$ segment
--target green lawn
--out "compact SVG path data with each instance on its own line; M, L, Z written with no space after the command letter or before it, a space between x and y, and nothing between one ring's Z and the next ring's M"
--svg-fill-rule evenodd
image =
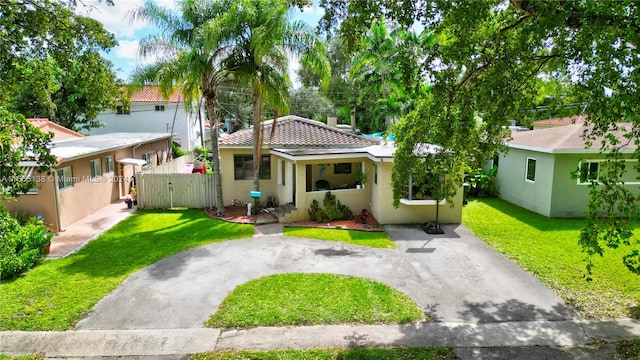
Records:
M342 242L356 245L367 246L375 248L396 248L395 243L389 239L388 234L383 231L366 231L352 230L332 229L297 227L283 227L283 234L287 236L316 239Z
M616 344L616 352L621 360L640 360L640 339L634 339L632 340L628 340L618 341Z
M202 354L196 354L190 358L194 360L397 360L454 360L456 357L452 349L447 348L429 347L395 347L393 348L367 348L333 349L293 350L261 351L239 351L217 352Z
M234 224L209 218L202 210L174 210L170 211L138 211L90 243L78 253L63 259L46 261L18 278L0 283L0 330L65 330L70 328L92 308L96 302L118 286L130 274L161 259L192 247L209 243L253 236L253 226Z
M585 280L585 255L578 244L578 236L584 224L584 219L560 219L548 218L516 206L499 199L482 199L471 201L463 208L463 224L496 250L505 254L559 293L567 303L572 305L584 316L590 318L615 318L625 316L640 317L640 276L631 273L622 263L622 256L629 252L629 248L607 249L603 257L595 256L593 260L595 265L592 275L592 281ZM635 231L636 236L640 235L640 228Z
M291 273L268 276L242 284L223 300L218 310L208 321L207 326L225 328L241 328L259 326L313 325L324 324L357 323L371 324L386 323L405 323L424 319L424 314L410 298L394 289L375 281L359 278L327 274L311 274Z

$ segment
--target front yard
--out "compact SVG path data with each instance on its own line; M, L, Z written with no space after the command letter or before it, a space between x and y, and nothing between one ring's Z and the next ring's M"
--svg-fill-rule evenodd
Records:
M498 199L481 199L468 202L463 211L463 224L492 247L512 259L524 269L532 273L544 283L558 292L567 303L573 306L586 318L615 318L629 316L640 318L640 276L631 273L622 263L622 256L629 252L629 248L606 249L604 257L594 257L593 281L586 281L585 255L578 244L578 237L584 223L584 219L555 219L545 217ZM640 227L637 227L635 233L640 237Z
M139 211L121 222L85 247L78 253L62 259L46 261L19 277L0 283L0 330L65 330L70 328L92 308L96 302L113 290L132 273L161 259L192 247L232 239L253 237L253 226L234 224L209 218L202 210L177 210L173 211Z

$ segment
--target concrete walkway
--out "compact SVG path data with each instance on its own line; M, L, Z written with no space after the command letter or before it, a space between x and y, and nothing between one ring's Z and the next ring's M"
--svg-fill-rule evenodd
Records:
M185 355L214 350L265 350L295 348L299 349L340 347L338 348L397 346L440 346L453 347L460 359L502 359L507 358L530 359L613 359L613 348L597 343L640 337L640 320L586 321L568 321L509 322L478 324L450 323L431 323L400 325L345 325L290 327L263 327L244 330L223 330L206 328L188 329L105 330L85 330L58 332L0 332L0 352L9 355L45 353L47 357L167 357L181 358ZM496 352L512 355L495 357ZM477 356L491 351L490 357Z
M67 256L79 250L90 241L96 238L101 234L128 216L136 210L136 207L129 209L123 201L118 201L106 206L68 226L54 236L52 240L48 259L53 259Z

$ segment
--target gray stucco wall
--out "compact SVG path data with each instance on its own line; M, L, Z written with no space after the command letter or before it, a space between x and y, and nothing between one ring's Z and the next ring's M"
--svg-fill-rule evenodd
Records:
M522 207L546 216L551 216L551 203L553 183L554 165L554 155L512 148L506 155L502 154L499 160L499 168L496 180L500 198ZM527 165L527 158L532 158L536 159L536 168L535 181L532 182L525 179L525 173Z
M559 154L555 156L555 169L553 183L551 210L550 216L555 217L581 217L586 214L587 206L589 199L589 185L579 185L577 179L571 179L571 172L578 168L580 161L586 161L599 159L603 159L604 155L596 154L573 155L569 154ZM634 166L636 162L627 162L627 171L622 179L625 183L636 182L637 171ZM640 185L629 184L626 186L636 194L640 191Z
M555 161L556 165L553 177L553 188L551 200L551 208L550 217L581 217L585 215L589 196L589 187L586 185L578 185L577 179L571 179L571 173L577 169L580 161L592 157L579 155L555 155L556 159Z
M578 179L572 179L571 173L577 169L581 161L603 159L604 155L594 154L550 154L511 148L507 154L502 154L500 158L500 165L496 180L499 192L499 197L514 204L549 217L580 217L585 216L589 199L589 185L578 184ZM536 159L536 175L535 182L525 181L525 171L528 157ZM639 181L635 177L639 175L634 166L636 162L628 162L627 172L622 178L625 183ZM640 193L640 185L634 184L626 185L636 194Z

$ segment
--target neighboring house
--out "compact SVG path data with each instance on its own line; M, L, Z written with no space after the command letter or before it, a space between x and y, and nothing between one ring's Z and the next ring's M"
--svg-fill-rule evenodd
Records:
M99 115L99 120L104 123L104 127L91 129L89 133L93 135L120 132L173 133L172 141L176 142L185 150L191 150L197 146L201 146L209 140L210 135L208 123L203 112L199 115L197 111L188 112L189 104L184 104L182 95L177 91L165 101L158 86L147 86L131 94L129 110L127 110L121 106L117 107L116 111L108 110Z
M600 141L595 141L593 146L586 148L582 135L585 129L583 122L571 125L559 126L531 131L512 133L512 139L507 144L509 152L500 155L498 172L496 182L500 197L514 204L549 217L580 217L585 215L589 198L589 184L598 178L600 168L605 156L599 152ZM621 179L637 193L640 182L635 178L639 175L636 167L637 159L630 159L634 166L627 166L628 171ZM633 154L635 147L632 143L623 150L623 153ZM578 178L572 178L572 173L581 168ZM616 136L621 137L620 132Z
M38 163L33 161L25 161L21 163L25 170L26 176L36 180L36 186L27 193L4 203L10 212L20 212L32 215L41 214L45 222L57 231L63 230L68 225L129 194L134 180L134 173L142 170L142 166L152 166L166 162L170 147L169 140L172 135L164 133L116 133L84 137L47 122L42 128L43 119L38 119L35 124L45 131L54 129L55 137L51 144L51 153L56 156L58 163L50 174L38 172Z
M50 121L44 118L31 118L26 120L32 125L40 130L45 133L53 133L52 141L56 141L65 140L85 137L79 133L64 127L60 125Z
M274 130L274 120L262 122L263 132L262 162L260 188L262 194L261 201L265 202L271 194L279 204L291 203L297 209L279 221L305 220L309 218L308 211L313 200L322 204L326 191L330 190L340 202L348 206L353 212L358 213L363 209L369 210L380 223L388 224L407 223L421 223L435 220L436 200L414 200L402 199L398 209L392 206L393 196L391 181L394 148L392 144L382 145L379 141L367 138L312 120L290 115L276 119ZM250 195L253 185L252 129L245 129L220 138L221 169L224 198L228 204L234 199L246 202L252 201ZM462 187L453 200L455 206L439 205L439 220L443 223L461 223L462 203ZM356 174L361 171L367 175L363 188L356 188Z

